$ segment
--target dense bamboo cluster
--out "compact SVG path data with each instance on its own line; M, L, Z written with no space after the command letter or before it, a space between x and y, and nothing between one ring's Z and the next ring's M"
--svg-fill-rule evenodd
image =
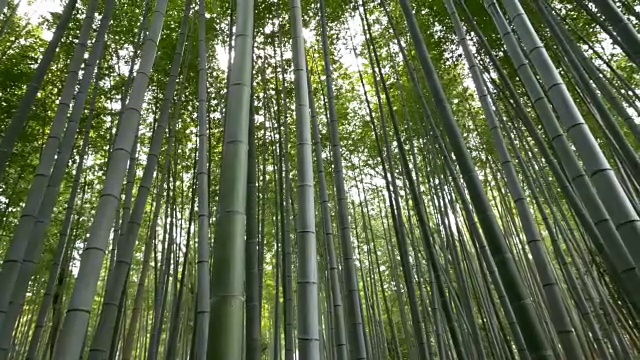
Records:
M67 0L39 19L30 18L22 1L0 0L0 258L0 360L11 359L150 359L283 360L520 359L637 359L640 353L640 38L640 4L635 0L314 0L213 2L206 0Z

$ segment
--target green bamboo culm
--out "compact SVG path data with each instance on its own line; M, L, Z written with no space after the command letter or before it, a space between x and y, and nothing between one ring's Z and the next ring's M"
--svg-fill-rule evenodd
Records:
M296 218L296 236L298 261L297 272L297 329L298 351L301 359L320 360L320 344L318 302L318 263L316 247L314 184L312 156L311 124L310 120L305 45L303 34L302 13L300 0L290 0L290 19L293 63L297 156L296 162L297 178L297 202L298 212Z
M253 0L238 0L237 5L238 16L234 43L235 55L231 68L224 134L223 154L220 175L219 203L215 229L211 278L211 306L210 314L209 329L206 359L242 359L244 318L245 245L246 198L247 186L251 85L253 62L253 8L254 4ZM208 291L200 294L206 304ZM209 242L204 238L202 247ZM203 222L202 226L207 227L208 222ZM208 265L201 270L208 271ZM205 261L205 257L198 261Z

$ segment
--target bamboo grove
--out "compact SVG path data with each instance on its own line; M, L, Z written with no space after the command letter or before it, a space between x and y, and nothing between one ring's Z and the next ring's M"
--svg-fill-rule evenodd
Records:
M0 0L0 279L0 360L11 359L150 359L283 360L518 359L638 359L640 355L640 28L640 4L635 0L116 0L49 1ZM24 10L46 5L54 9L36 18Z

